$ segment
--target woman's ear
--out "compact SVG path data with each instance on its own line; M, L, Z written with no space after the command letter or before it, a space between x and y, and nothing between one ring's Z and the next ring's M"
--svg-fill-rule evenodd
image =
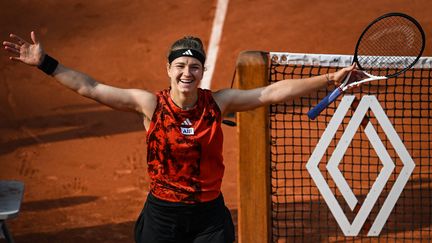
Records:
M167 72L168 76L170 76L170 66L172 66L168 63L166 64Z

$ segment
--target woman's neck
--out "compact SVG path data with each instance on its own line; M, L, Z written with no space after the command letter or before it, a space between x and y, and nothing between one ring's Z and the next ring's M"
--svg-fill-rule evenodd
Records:
M171 89L170 92L170 97L176 106L183 110L188 110L194 107L198 99L198 95L197 93L191 94L185 94L180 92L176 92Z

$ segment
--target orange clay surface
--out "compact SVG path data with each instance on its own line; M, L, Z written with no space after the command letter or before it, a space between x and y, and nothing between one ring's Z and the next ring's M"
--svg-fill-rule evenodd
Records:
M38 70L9 60L9 53L2 51L0 55L0 179L15 179L25 182L25 195L19 216L7 222L16 242L132 242L134 223L145 201L149 183L146 173L146 133L138 115L112 110L75 94ZM91 1L73 0L58 1L54 0L33 1L27 0L0 1L0 40L7 40L10 32L28 38L32 29L38 33L46 51L67 66L80 70L107 84L125 88L140 88L155 92L168 86L165 57L169 46L173 41L185 35L197 35L208 45L216 7L216 0L142 0L95 0ZM293 0L285 1L248 0L231 0L227 12L212 86L213 90L230 87L237 56L242 50L251 50L351 54L362 28L376 17L388 12L399 11L412 15L422 24L428 37L432 37L432 3L428 0L405 1L401 0L362 1L348 0L316 1ZM237 145L237 128L224 126L225 138L224 154L226 171L222 189L235 221L237 217ZM424 55L432 55L431 46L429 42Z

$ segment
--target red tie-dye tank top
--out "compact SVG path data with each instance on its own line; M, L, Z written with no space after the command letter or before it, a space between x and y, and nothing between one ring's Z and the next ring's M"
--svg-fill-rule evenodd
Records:
M157 106L154 112L147 135L147 155L148 171L150 178L150 188L153 195L160 199L173 202L193 203L210 201L218 197L224 172L222 151L223 136L221 126L221 112L209 90L198 89L198 98L197 103L191 110L183 110L176 106L172 100L168 89L157 93Z

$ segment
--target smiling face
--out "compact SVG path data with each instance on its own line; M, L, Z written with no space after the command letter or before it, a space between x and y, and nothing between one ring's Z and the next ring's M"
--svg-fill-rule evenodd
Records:
M203 76L204 69L201 63L198 59L191 57L181 56L183 57L176 58L171 64L167 64L167 71L170 78L171 88L175 93L182 93L186 95L195 93Z

